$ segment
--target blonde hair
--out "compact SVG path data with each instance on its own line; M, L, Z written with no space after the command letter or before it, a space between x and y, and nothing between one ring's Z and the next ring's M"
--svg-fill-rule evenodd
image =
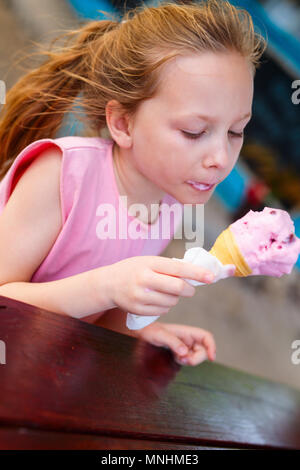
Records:
M219 52L234 51L248 59L254 70L259 66L260 59L266 47L266 42L261 34L255 32L251 17L246 10L238 9L225 0L209 0L190 4L177 4L170 2L164 2L158 7L139 7L126 13L122 22L111 20L90 21L79 29L66 34L66 41L63 46L45 52L47 57L42 64L22 77L9 91L0 115L0 180L4 175L20 151L30 143L37 139L54 137L60 126L64 116L78 100L82 109L81 118L85 120L89 128L99 133L106 125L106 105L111 100L116 100L129 115L133 115L142 101L153 97L158 88L162 66L176 56L206 51Z

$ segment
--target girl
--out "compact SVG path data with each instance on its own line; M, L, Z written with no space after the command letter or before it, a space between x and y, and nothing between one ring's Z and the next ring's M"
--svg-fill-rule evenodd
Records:
M159 256L171 239L182 214L175 215L173 229L168 240L148 236L162 220L162 211L147 217L147 211L134 218L127 209L121 197L127 197L127 208L138 202L146 208L190 204L206 204L217 184L226 178L237 161L243 140L243 131L251 115L254 73L265 46L263 38L254 31L250 15L225 1L209 0L201 3L180 5L167 2L156 8L146 8L128 12L121 23L107 20L90 22L70 35L73 42L51 53L43 64L23 77L8 93L0 124L0 294L58 313L79 318L129 334L125 327L126 312L142 315L163 315L182 297L192 297L196 290L182 278L210 283L209 272L191 264ZM157 345L171 348L177 362L195 365L208 358L215 359L215 341L209 332L195 327L155 323L131 334ZM78 102L95 137L55 137L65 115ZM144 238L120 236L118 231L109 230L109 236L104 238L99 217L108 206L114 209L118 228L126 221L139 227ZM102 130L109 130L110 138L103 138Z

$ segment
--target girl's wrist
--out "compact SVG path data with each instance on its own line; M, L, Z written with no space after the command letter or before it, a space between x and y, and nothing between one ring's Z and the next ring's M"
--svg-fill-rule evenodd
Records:
M94 300L96 307L96 311L103 311L112 309L118 306L114 303L113 294L113 281L110 275L110 266L106 266L98 268L89 271L90 276L89 280L91 291L91 295Z
M128 328L128 332L127 334L138 339L141 335L141 330L129 330Z
M136 338L141 338L143 339L144 334L152 331L153 330L157 329L159 326L156 322L155 326L152 322L152 324L148 325L143 328L136 330L131 330L133 331Z

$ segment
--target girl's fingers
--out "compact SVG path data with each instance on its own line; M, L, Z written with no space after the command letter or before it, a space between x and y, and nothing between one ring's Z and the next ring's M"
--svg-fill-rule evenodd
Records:
M175 356L175 361L182 365L197 365L208 359L208 354L204 346L198 344L197 343L193 349L189 349L186 344L177 337L165 331L162 337L164 342L164 346L169 347L173 352Z
M173 334L162 328L157 331L157 332L155 336L155 342L158 346L162 346L167 347L174 352L175 355L182 356L187 355L189 350L188 348L183 341Z
M215 343L213 337L209 334L203 337L201 344L197 343L195 343L193 347L194 351L201 351L204 349L206 353L207 358L212 361L215 360L216 356L216 348Z
M195 292L195 287L191 285L183 279L162 274L153 272L151 278L147 284L152 290L166 294L189 297L193 296Z
M215 359L216 348L216 344L213 335L208 331L200 328L194 327L187 327L182 329L182 335L190 336L193 340L195 344L203 345L205 348L207 352L208 357L211 361ZM181 336L183 340L184 340L184 336Z
M208 356L208 357L210 360L214 360L216 356L216 345L213 336L209 333L205 335L202 340L202 343L206 349Z
M208 359L215 360L216 346L214 338L212 334L208 331L200 328L187 326L186 325L168 324L167 327L169 331L177 335L184 343L188 345L190 349L199 350L205 348L207 355Z
M154 345L170 349L174 354L174 360L181 365L197 365L208 359L213 360L215 359L215 343L212 335L208 331L198 328L181 325L167 324L159 324L157 325L151 325L143 329L140 337Z
M214 274L209 270L185 261L174 260L166 257L158 257L158 259L155 259L155 264L152 268L157 272L167 274L171 276L179 277L194 280L201 282L212 282L205 279L205 274L213 277L214 279Z
M147 288L146 290L147 292L147 303L144 305L154 305L164 307L168 307L170 308L178 303L179 299L179 296L164 293L151 290Z
M156 305L144 305L139 307L138 312L132 311L130 312L138 315L147 316L159 316L168 313L168 312L170 309L170 307L164 307Z
M180 358L180 357L175 360L180 364L187 365L197 365L208 359L207 351L206 350L203 346L199 345L198 346L200 347L195 350L189 353L186 357Z

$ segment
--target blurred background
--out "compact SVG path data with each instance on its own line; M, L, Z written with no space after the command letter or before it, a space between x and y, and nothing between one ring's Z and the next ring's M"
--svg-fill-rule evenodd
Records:
M245 141L238 164L226 180L219 185L211 199L205 207L204 248L209 249L219 234L229 224L250 210L262 210L264 206L282 208L289 212L295 224L296 234L300 236L300 92L296 95L295 91L300 88L300 0L239 0L230 2L248 10L252 16L256 27L268 40L268 47L261 66L256 72L253 117L246 129ZM217 345L217 362L238 369L293 386L300 389L300 366L292 363L292 342L300 338L300 257L292 274L279 279L257 276L244 279L227 279L213 285L198 287L193 299L183 299L163 318L163 322L175 322L198 326L209 330L214 334ZM25 68L33 66L31 57L23 58L36 50L35 43L47 45L65 30L75 28L90 19L105 19L105 12L121 20L125 11L140 5L157 6L160 1L73 0L0 0L0 77L9 89L24 72ZM58 135L86 134L81 126L71 114ZM181 258L184 254L186 240L174 239L162 255ZM183 0L176 3L190 3Z

